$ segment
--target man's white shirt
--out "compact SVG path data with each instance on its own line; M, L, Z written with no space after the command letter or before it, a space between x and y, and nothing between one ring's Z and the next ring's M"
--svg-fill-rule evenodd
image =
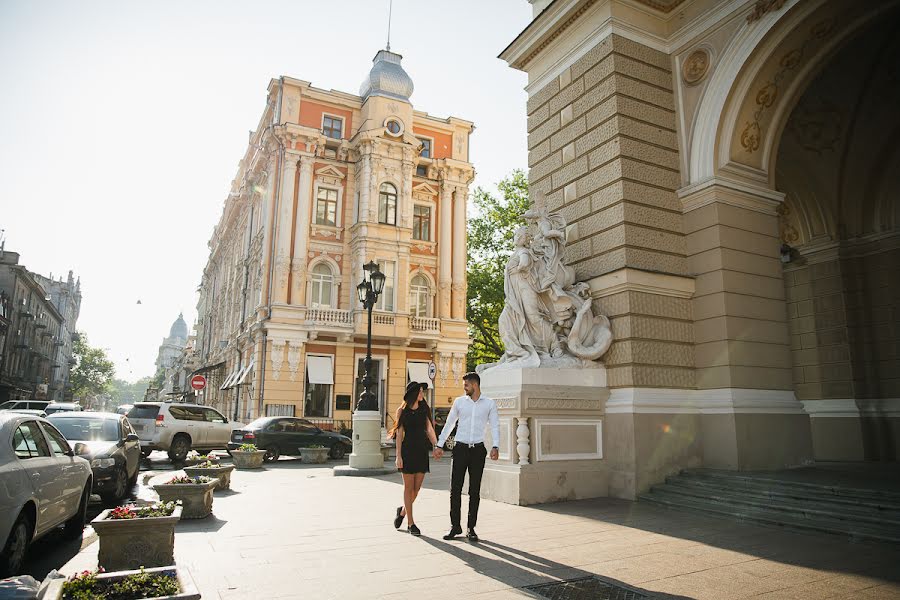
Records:
M492 398L481 395L477 401L473 401L469 396L464 395L455 399L439 438L437 446L442 447L458 422L457 432L455 438L455 443L472 444L483 443L486 426L490 422L493 446L499 446L499 418L496 404Z

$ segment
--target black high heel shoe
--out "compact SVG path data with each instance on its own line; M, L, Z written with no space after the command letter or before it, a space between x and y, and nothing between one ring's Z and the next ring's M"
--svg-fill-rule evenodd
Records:
M403 507L402 506L397 508L395 520L393 521L395 529L399 529L403 521L405 515L401 515Z

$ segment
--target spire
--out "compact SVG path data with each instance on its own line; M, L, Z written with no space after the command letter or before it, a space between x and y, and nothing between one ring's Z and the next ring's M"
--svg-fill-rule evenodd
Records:
M388 27L387 38L386 49L389 53L390 49L390 38L391 30L392 8L392 0L389 0L389 12Z

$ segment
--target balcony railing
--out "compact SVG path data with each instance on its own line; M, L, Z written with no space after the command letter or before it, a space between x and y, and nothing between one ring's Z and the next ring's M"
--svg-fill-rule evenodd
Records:
M388 325L394 325L395 320L393 314L377 313L373 314L373 324Z
M412 331L429 332L440 332L440 320L435 318L417 317L410 317L410 326Z
M353 327L353 320L351 311L331 308L312 308L307 311L307 321L320 325L340 327Z

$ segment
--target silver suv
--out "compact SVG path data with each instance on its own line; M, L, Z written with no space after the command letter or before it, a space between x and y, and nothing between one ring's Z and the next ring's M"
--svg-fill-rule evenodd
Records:
M243 424L231 421L214 408L193 404L152 402L138 402L128 411L127 418L139 436L143 455L148 456L152 450L166 451L173 462L183 461L191 449L206 451L218 449L226 449L232 430L242 428Z

